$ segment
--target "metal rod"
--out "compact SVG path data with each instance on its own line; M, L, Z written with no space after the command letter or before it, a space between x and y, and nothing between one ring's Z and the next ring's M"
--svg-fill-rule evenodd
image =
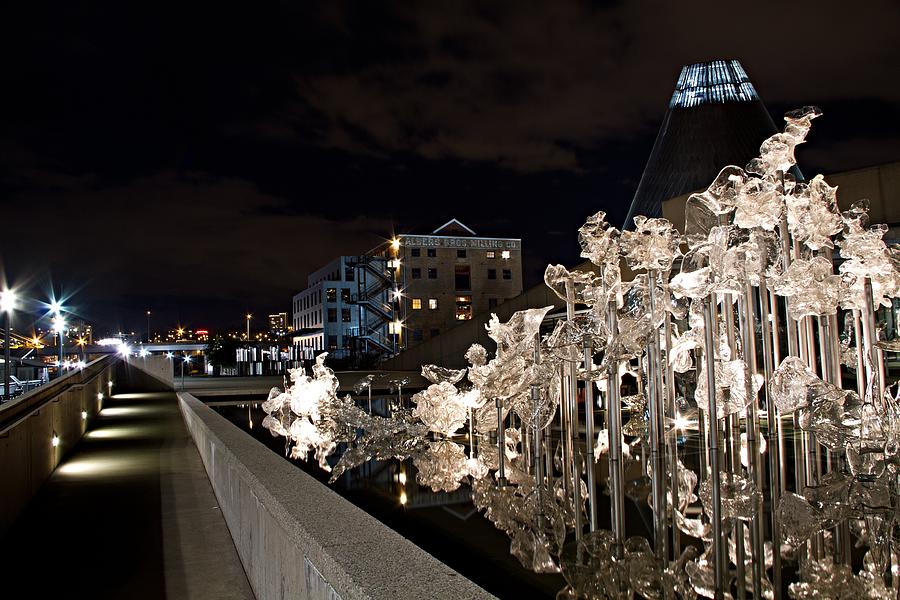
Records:
M586 339L584 343L583 354L584 367L586 375L585 380L585 405L586 461L586 473L588 493L588 511L590 532L594 532L598 529L597 516L597 503L595 479L594 432L594 405L593 384L591 378L592 354L590 341Z
M706 371L709 423L709 452L711 473L712 519L713 536L712 540L716 588L715 595L717 600L724 598L727 563L726 558L725 545L722 535L721 500L721 474L719 466L719 453L716 396L715 359L715 339L714 334L715 324L712 310L713 298L707 298L704 302L704 328L705 340L704 351Z
M623 482L624 478L622 438L622 425L619 370L619 360L610 360L608 367L607 377L609 441L609 474L611 522L611 527L616 546L615 550L617 555L621 554L625 539ZM608 303L608 330L613 333L617 328L617 304L615 298Z

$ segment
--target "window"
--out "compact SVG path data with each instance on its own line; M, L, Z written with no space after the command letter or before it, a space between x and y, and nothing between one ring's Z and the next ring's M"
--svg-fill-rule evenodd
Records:
M437 298L429 298L428 301L428 308L431 310L437 310L438 306L438 302Z
M471 296L456 296L456 314L455 318L458 320L468 320L472 318L472 300Z
M418 342L422 341L423 337L421 329L413 329L412 332L412 340Z
M471 269L469 265L455 265L455 289L459 291L466 291L471 290L471 276L470 271Z
M487 274L487 278L490 280L496 280L497 278L497 270L495 269L488 269Z
M338 342L337 341L337 335L329 335L328 338L328 349L331 350L336 350Z
M437 279L437 269L435 268L428 268L428 279Z
M412 279L420 279L421 277L421 268L412 268L411 271L411 275Z
M495 251L491 250L487 251L486 252L486 258L490 259L494 259L496 256Z
M341 313L341 318L342 322L347 323L351 322L351 309L349 308L342 308Z
M502 276L504 280L511 280L511 270L509 269L503 269L503 273Z
M430 329L430 337L433 337L431 338L438 336L440 333L440 329L435 328L431 328L433 329Z
M355 280L355 271L353 267L345 267L345 281L352 282Z
M421 298L412 298L412 309L415 310L421 310L422 306L422 303Z
M326 301L329 302L336 302L337 292L336 288L327 288L326 291Z
M466 258L467 254L466 250L464 249L457 249L457 258Z
M428 248L427 251L427 257L432 258L436 257L436 249L434 248Z
M341 291L341 302L349 304L351 302L351 298L350 289L348 288L342 288Z
M419 248L412 248L411 247L410 252L411 257L420 257L421 255L421 249Z
M496 308L497 304L497 298L490 298L488 299L489 309L493 309Z
M504 259L509 259L510 257L510 251L508 250L503 250L501 253L501 258Z
M329 323L332 323L337 322L337 309L335 308L328 308L327 311L327 319Z

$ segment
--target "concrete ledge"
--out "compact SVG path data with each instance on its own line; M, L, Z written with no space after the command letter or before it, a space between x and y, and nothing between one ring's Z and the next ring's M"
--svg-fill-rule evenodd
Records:
M444 599L486 599L494 597L478 586L289 463L189 394L179 393L179 404L187 426L197 446L254 593L260 600L296 598L340 600L415 598Z

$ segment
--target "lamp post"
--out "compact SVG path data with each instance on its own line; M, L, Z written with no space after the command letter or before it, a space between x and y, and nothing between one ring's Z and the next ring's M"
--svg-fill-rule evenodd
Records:
M246 315L246 334L247 340L249 343L250 339L250 322L252 318L252 314L248 313Z
M5 313L4 344L4 395L3 402L10 401L11 364L10 351L10 340L11 314L15 307L16 297L15 292L7 289L0 293L0 310Z
M185 388L185 365L191 362L190 356L185 355L182 362L181 369L181 380L182 385L181 386L183 392Z
M53 331L57 334L58 344L58 363L59 367L58 376L62 376L62 366L64 354L64 340L65 322L60 309L53 318Z
M151 335L150 324L151 310L147 309L149 310L146 310L147 324L147 344L151 343Z

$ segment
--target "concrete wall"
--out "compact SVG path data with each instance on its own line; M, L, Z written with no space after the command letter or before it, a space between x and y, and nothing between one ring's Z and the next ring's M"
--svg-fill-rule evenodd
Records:
M67 453L81 438L91 421L102 409L102 401L97 394L107 394L107 382L114 379L114 372L120 360L112 356L106 356L91 362L84 370L73 372L0 406L0 538ZM53 447L52 441L54 434L59 437L59 446ZM82 411L88 414L82 419Z
M138 391L143 392L172 391L174 378L174 361L162 355L149 355L145 357L139 357L131 356L118 364L117 371L117 391Z
M180 406L187 426L197 446L254 593L259 600L282 599L385 599L408 598L453 599L486 599L492 596L401 536L289 463L189 394L179 393Z

